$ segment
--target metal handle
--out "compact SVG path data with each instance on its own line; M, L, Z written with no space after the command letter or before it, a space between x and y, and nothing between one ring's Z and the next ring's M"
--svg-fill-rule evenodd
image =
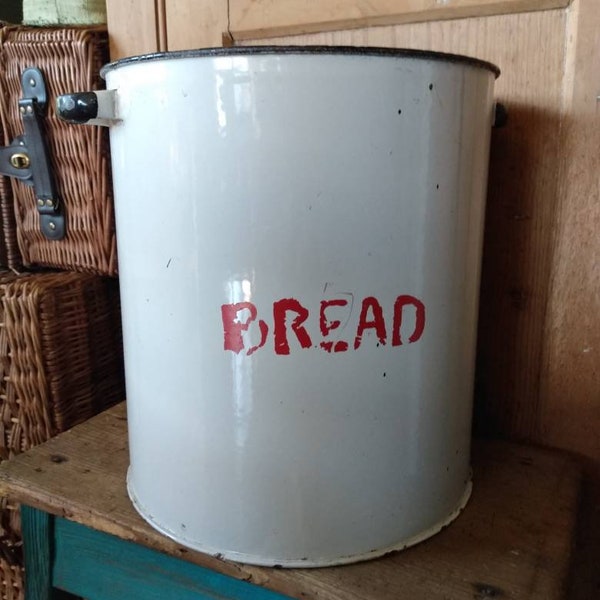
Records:
M57 97L56 102L56 112L58 117L63 120L73 124L83 124L107 126L117 121L115 106L115 90L97 90L99 91L79 92L62 95Z
M504 104L497 102L494 109L494 117L493 128L502 128L507 124L508 120L508 112Z
M17 178L34 188L37 208L40 216L40 226L43 233L47 238L54 240L62 239L65 234L65 223L63 210L56 191L44 136L43 119L47 102L47 93L43 74L39 69L31 67L24 70L21 79L23 96L19 103L19 110L23 123L24 135L18 137L8 146L0 149L0 174Z

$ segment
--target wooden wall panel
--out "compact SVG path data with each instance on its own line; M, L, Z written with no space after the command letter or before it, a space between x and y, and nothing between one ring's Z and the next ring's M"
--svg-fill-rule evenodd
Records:
M227 40L228 22L228 0L107 0L107 17L110 41L111 59L115 60L128 56L170 50L221 46Z
M561 171L559 193L562 200L557 218L550 298L547 319L547 332L541 390L543 405L541 440L547 444L576 451L596 459L600 475L600 81L600 7L597 0L577 0L569 13L567 40L567 69L565 81L565 117L563 123L563 167Z
M223 36L228 30L228 0L166 0L168 50L178 50L196 48L215 47L223 45Z
M540 395L540 381L546 314L551 275L555 259L554 233L560 193L559 172L561 153L559 132L563 98L564 52L567 11L558 9L538 12L333 32L256 41L246 43L372 45L431 49L472 55L497 63L503 72L497 82L496 95L509 109L509 126L493 133L482 281L478 360L476 422L478 431L543 442L545 407ZM542 52L539 40L545 40Z
M126 56L155 52L161 49L161 34L159 28L162 22L160 16L164 8L161 0L151 1L145 0L141 2L137 0L107 0L107 23L109 34L111 60L117 60Z
M337 0L321 0L317 3L304 0L230 0L230 34L237 40L309 33L336 30L342 30L379 25L394 25L414 22L439 20L543 10L567 6L571 0L356 0L352 2L341 2Z

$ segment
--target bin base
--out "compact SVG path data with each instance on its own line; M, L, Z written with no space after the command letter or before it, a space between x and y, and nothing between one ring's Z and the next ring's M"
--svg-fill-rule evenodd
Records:
M130 474L128 469L127 478L127 491L135 509L145 521L155 529L180 544L193 550L221 558L237 562L260 566L291 568L314 568L336 566L365 561L377 558L392 552L400 551L419 543L435 535L457 518L468 502L472 491L472 479L469 480L456 508L446 517L422 532L391 545L364 553L328 558L318 558L286 559L272 558L218 549L188 539L183 536L174 533L157 522L142 505L136 495L131 483Z

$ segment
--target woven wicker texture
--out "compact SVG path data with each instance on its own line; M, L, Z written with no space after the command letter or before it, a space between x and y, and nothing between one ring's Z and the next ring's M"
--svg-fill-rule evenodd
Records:
M12 504L5 498L1 498L0 504L0 599L5 600L24 600L24 577L22 541L21 535L20 510L18 505Z
M17 244L16 227L16 223L14 213L13 198L9 180L7 178L0 176L0 267L19 268L22 264L22 258ZM9 143L4 134L1 121L0 122L0 145L5 146Z
M100 28L34 28L10 26L0 29L0 114L6 137L10 140L23 133L17 102L21 97L21 73L26 67L37 66L44 74L49 96L49 107L45 120L46 137L59 197L63 203L66 216L66 237L59 241L49 241L41 234L33 190L17 181L11 181L15 200L18 243L25 265L37 265L109 275L116 275L117 263L109 153L107 129L98 127L79 127L67 124L58 119L53 108L56 96L70 92L103 88L99 68L108 60L108 46L106 29Z
M11 272L0 271L0 461L24 451L81 422L124 398L124 383L118 285L116 280L78 273L45 273L17 275ZM19 509L4 500L0 506L0 597L5 598L22 598L22 559Z

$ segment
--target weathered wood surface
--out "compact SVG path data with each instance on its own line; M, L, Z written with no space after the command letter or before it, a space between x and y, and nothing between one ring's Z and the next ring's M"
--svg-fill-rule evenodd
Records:
M128 462L125 407L120 405L0 466L0 494L6 494L15 500L114 535L193 562L218 572L251 582L290 596L307 600L396 600L420 598L454 600L494 597L529 600L549 600L561 598L566 582L579 485L579 468L571 459L559 453L499 442L477 444L474 455L474 491L471 501L457 521L435 537L410 549L377 560L344 567L307 570L270 569L232 563L211 556L189 551L150 528L136 513L127 496L124 479Z
M289 600L289 596L285 596L239 579L229 577L189 562L98 531L62 518L52 517L54 527L54 540L53 583L56 588L70 590L72 600L91 597L95 600L113 600L117 599L136 600ZM48 515L30 507L30 512ZM30 597L26 600L43 600Z
M37 26L106 24L106 0L23 0L23 24Z
M166 0L166 10L168 45L168 50L179 50L193 48L214 47L223 46L223 37L227 35L228 25L228 0Z
M112 40L111 55L113 60L133 55L165 50L172 50L221 46L244 40L279 36L397 24L548 10L567 7L572 0L360 0L352 3L327 0L311 3L304 0L155 0L151 2L144 0L106 0L109 28ZM40 2L49 0L30 0Z
M24 559L28 569L37 575L28 579L26 593L28 600L38 600L50 598L52 594L51 567L51 548L52 544L51 531L51 517L46 513L35 511L25 507L21 514L23 535L28 537L31 542L24 547Z
M596 0L575 0L568 14L566 42L566 61L564 97L564 113L561 123L562 142L558 193L560 198L553 239L553 262L546 320L540 395L545 400L540 407L541 438L544 444L576 451L594 460L596 471L600 474L600 76L600 3Z
M229 31L234 40L253 39L318 32L427 21L433 21L514 13L567 7L571 0L361 0L350 2L341 2L337 0L321 0L317 3L304 0L229 0Z
M153 1L143 0L108 0L107 5L107 23L109 32L110 54L111 60L116 60L128 56L156 52L167 48L162 46L164 35L164 5L160 0L156 0L157 4Z

